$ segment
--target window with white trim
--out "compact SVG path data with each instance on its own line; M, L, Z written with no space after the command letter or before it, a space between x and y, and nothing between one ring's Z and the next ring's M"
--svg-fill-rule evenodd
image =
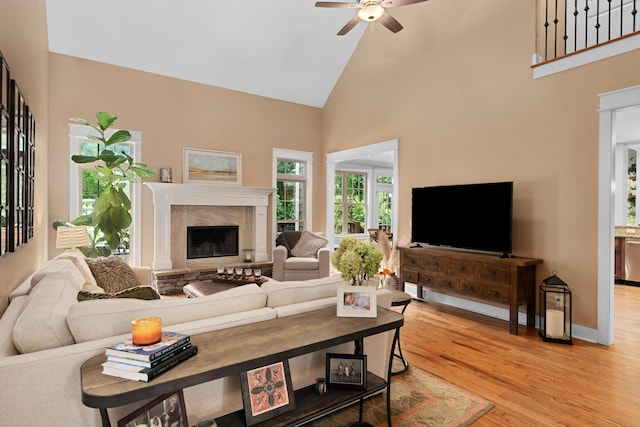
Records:
M377 228L378 228L384 231L391 231L392 223L393 201L393 181L392 176L382 175L376 175L375 186L377 198L377 214L373 216L377 218Z
M83 164L77 164L69 159L70 164L69 197L69 221L74 219L81 215L91 214L93 203L104 188L104 184L100 183L94 169L95 163ZM131 201L132 224L129 230L128 239L119 251L128 258L128 262L132 265L138 266L141 252L139 235L141 187L141 183L138 181L134 183L128 183L124 190L128 195ZM70 156L74 154L91 155L97 155L106 147L102 144L87 138L87 133L92 131L89 127L70 123ZM132 136L131 140L110 146L110 150L120 152L130 156L137 162L141 162L141 132L130 131ZM108 137L118 129L111 129L106 136Z
M367 214L367 173L344 171L335 171L335 178L334 209L334 231L336 235L355 234L361 234L366 232L367 228L366 222Z
M310 230L311 224L312 153L292 150L274 149L275 203L275 211L276 235L284 231L297 231Z

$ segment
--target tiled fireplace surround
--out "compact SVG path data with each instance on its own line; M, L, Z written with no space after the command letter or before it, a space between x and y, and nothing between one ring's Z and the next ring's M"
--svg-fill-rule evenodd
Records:
M267 225L269 198L273 188L220 186L201 184L145 183L152 192L154 209L154 253L152 266L160 292L169 293L179 291L184 284L194 280L203 280L215 270L217 266L241 263L242 249L254 249L254 258L257 263L269 260L268 229ZM234 257L222 257L198 259L186 259L186 231L188 226L210 226L212 225L239 225L239 255Z

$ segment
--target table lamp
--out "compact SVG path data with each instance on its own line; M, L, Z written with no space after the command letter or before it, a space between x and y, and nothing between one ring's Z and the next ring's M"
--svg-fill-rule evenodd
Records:
M69 227L61 226L57 228L56 241L56 248L71 249L75 249L79 247L87 246L91 241L88 231L86 226Z

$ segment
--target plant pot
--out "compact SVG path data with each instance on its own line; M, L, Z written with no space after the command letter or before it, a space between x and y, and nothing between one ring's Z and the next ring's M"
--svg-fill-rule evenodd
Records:
M398 290L399 288L399 280L398 276L394 273L391 274L386 276L385 281L385 286L384 284L385 289L390 290Z

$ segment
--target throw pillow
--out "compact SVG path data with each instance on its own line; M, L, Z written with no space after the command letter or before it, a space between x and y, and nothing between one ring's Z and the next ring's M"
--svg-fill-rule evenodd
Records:
M291 251L295 246L298 242L301 236L302 232L298 231L284 231L277 237L276 242L276 246L283 246L287 248L287 257L292 256Z
M298 242L291 251L291 255L295 257L315 257L318 250L326 246L329 241L323 237L310 232L305 230L302 233Z
M144 300L152 300L161 298L159 294L151 287L147 286L139 286L131 288L115 293L107 293L79 291L77 296L77 300L80 301L99 299L128 298L132 298Z
M97 283L107 293L116 293L126 289L143 285L138 280L130 266L117 256L108 256L110 257L88 258L86 260Z

